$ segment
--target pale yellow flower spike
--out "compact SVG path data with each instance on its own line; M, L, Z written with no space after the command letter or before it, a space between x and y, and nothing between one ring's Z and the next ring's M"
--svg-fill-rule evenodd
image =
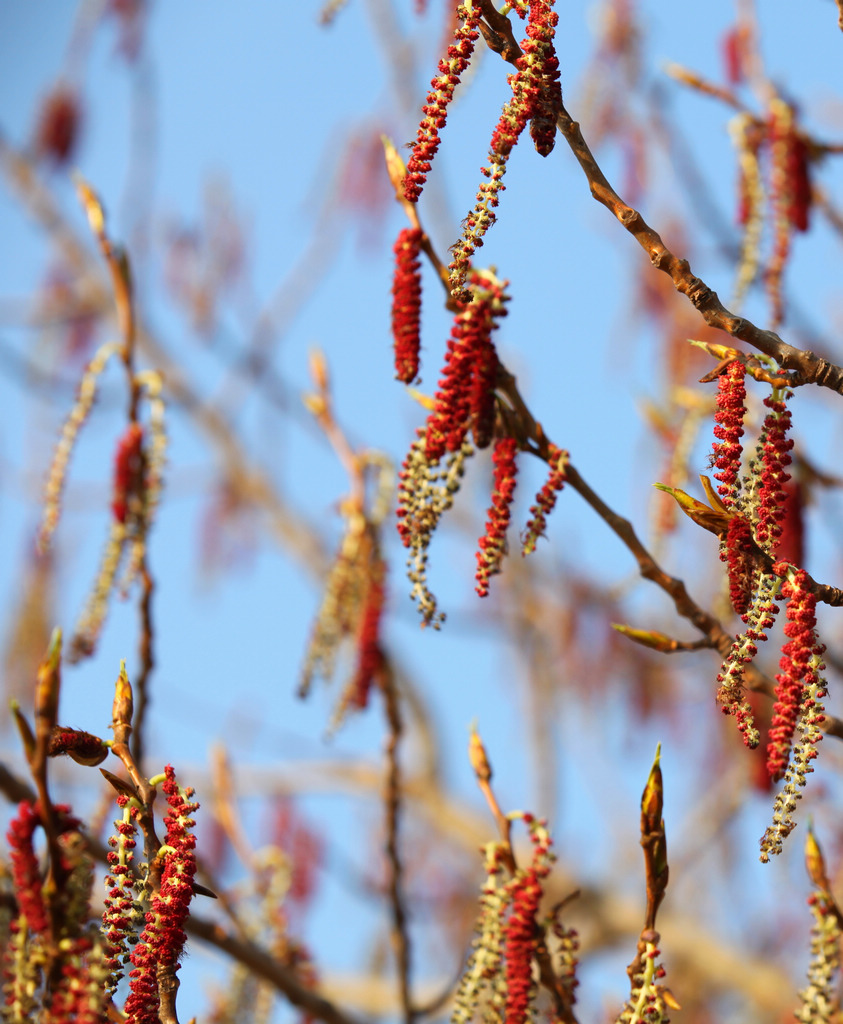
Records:
M764 201L765 197L757 150L749 143L749 133L752 127L752 118L747 114L741 114L729 123L729 131L737 151L742 185L742 202L746 204L746 216L740 258L731 306L737 310L759 270Z
M120 351L121 346L114 342L109 342L100 347L88 365L80 383L76 402L64 424L53 458L46 485L44 511L38 537L38 548L41 553L47 550L61 514L61 501L68 465L79 431L89 416L97 394L98 380L110 358Z

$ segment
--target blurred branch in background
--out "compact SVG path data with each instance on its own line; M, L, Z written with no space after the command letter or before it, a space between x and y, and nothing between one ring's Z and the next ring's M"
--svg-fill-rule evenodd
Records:
M840 913L819 841L839 860L841 783L840 720L840 555L837 403L843 384L835 302L840 138L838 36L806 9L799 33L749 2L718 1L694 27L642 0L603 0L588 20L547 0L433 4L418 0L355 0L310 11L232 13L209 4L201 26L179 9L108 0L63 13L43 46L36 18L8 10L0 162L8 188L0 383L4 423L5 691L18 737L0 767L8 846L0 866L3 1019L255 1022L301 1019L490 1022L667 1021L672 1010L694 1020L837 1019ZM806 879L790 869L807 822ZM676 62L658 69L650 54L652 32ZM809 75L822 68L826 107ZM594 216L593 197L620 223Z

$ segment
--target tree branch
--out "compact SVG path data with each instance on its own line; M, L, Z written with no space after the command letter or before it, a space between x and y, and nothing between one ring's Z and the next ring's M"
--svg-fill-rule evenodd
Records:
M271 984L286 997L289 1002L310 1016L329 1024L362 1024L356 1018L341 1010L331 1002L302 984L295 971L279 963L275 958L253 943L234 937L220 925L201 917L191 914L184 924L187 933L221 950Z
M403 728L397 692L390 665L386 662L380 674L380 685L384 700L389 731L387 741L387 773L384 798L386 811L386 851L389 868L389 895L392 913L392 940L395 951L398 974L400 998L405 1024L411 1024L416 1015L411 996L410 979L411 958L407 916L403 888L403 867L400 856L398 840L402 793L401 773L398 758L398 748L403 732Z
M799 384L814 383L843 395L843 368L824 359L810 351L802 350L785 343L775 332L760 329L749 320L731 313L720 301L716 293L692 273L689 262L676 256L664 243L660 235L648 225L639 212L625 203L617 194L603 173L584 139L579 125L563 106L556 122L586 176L593 197L612 212L648 255L654 266L670 277L676 290L687 297L711 327L721 330L774 358L782 367L796 372Z

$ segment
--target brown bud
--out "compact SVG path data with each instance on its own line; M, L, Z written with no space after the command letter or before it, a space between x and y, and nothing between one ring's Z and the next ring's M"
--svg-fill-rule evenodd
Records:
M112 713L114 727L119 726L130 729L133 715L133 698L132 689L125 668L125 661L121 661L120 673L115 685L115 695Z
M24 750L27 760L31 762L35 752L36 744L35 736L31 727L28 721L21 711L17 701L13 700L11 704L11 709L23 744Z
M62 646L62 630L56 627L53 631L47 652L38 670L35 694L36 733L40 736L49 734L56 722L58 708L60 685L60 666Z
M656 482L655 487L672 495L683 512L696 523L705 529L719 536L726 533L730 518L729 514L717 508L713 508L694 498L682 490Z
M48 159L56 165L66 164L71 158L78 138L80 121L80 106L76 93L67 85L58 85L45 99L40 110L35 141L35 148L39 156Z
M101 763L108 755L108 748L102 739L85 731L69 729L54 726L47 751L49 757L66 755L79 764L87 766L95 766Z
M823 854L812 829L809 825L805 845L805 860L808 873L813 885L824 892L829 892L829 883L827 877Z
M406 175L406 166L404 162L391 139L385 135L381 135L381 140L384 148L386 167L390 181L397 194L403 194L403 189L404 179Z
M482 782L487 782L491 780L492 772L483 743L476 729L472 728L469 744L469 759L472 767L478 780Z
M74 179L78 197L88 219L91 230L99 238L104 237L105 225L105 213L101 202L95 191L81 175L75 174Z
M641 799L641 831L643 836L663 831L662 815L663 811L663 780L660 765L660 744L658 744L654 761Z
M122 779L106 769L100 768L101 773L118 794L127 796L141 802L140 795L135 787L130 781Z
M674 652L677 648L677 641L662 633L657 631L643 630L634 628L627 625L612 623L612 628L634 642L646 647L665 653Z
M681 1010L681 1005L668 987L657 985L655 987L656 991L662 1000L669 1009L677 1010Z

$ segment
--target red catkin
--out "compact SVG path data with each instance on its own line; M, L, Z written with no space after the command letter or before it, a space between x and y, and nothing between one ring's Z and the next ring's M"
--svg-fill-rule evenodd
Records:
M48 927L47 913L43 898L41 872L34 850L33 838L35 830L42 824L37 805L24 800L18 806L17 815L12 820L7 833L7 839L11 853L12 879L16 899L20 913L25 917L29 930L34 933L45 932Z
M775 558L798 566L803 564L805 551L804 496L803 489L798 480L792 478L783 485L784 496L782 506L783 516L780 522L781 532L775 548Z
M511 913L506 928L505 946L506 966L506 989L505 1024L524 1024L528 1015L532 985L532 961L535 938L535 919L542 893L542 889L536 868L532 865L523 878L518 880L513 892Z
M747 24L739 23L730 29L722 39L721 49L724 68L727 82L732 86L737 86L743 84L747 77L746 69L749 61L749 48L751 41L751 32Z
M461 75L468 65L478 36L477 26L480 19L480 8L459 6L457 13L462 20L455 29L453 42L447 49L446 57L439 62L438 69L439 74L431 80L431 89L422 108L423 116L418 129L416 142L407 165L407 171L404 181L404 195L408 201L417 202L441 141L439 133L446 123L448 108Z
M421 286L419 253L423 234L420 229L406 228L400 232L394 247L395 265L392 289L392 327L396 377L407 385L418 379L420 346Z
M730 601L737 614L744 615L750 606L753 590L755 567L753 554L754 548L751 525L742 515L736 515L730 520L724 548L720 555L727 563Z
M494 479L492 503L488 511L485 535L479 539L479 549L477 553L476 591L481 598L487 596L489 591L489 578L500 572L505 551L506 533L511 517L511 509L516 483L516 465L517 441L512 438L503 438L496 442L493 453Z
M165 779L162 785L169 807L166 819L167 830L165 844L173 850L166 855L160 890L152 899L145 927L131 956L130 991L125 1004L127 1024L158 1024L159 993L158 988L159 968L178 969L186 937L184 926L193 892L192 882L196 871L195 840L192 815L199 805L188 800L193 790L181 790L176 782L174 769L168 765L165 769Z
M430 463L441 458L445 453L458 451L471 428L474 432L476 444L480 448L488 446L491 441L494 423L495 394L498 360L492 337L498 319L506 314L504 288L506 283L475 272L468 281L474 289L472 298L456 315L446 350L446 359L435 400L434 410L428 418L425 430L425 456Z
M538 537L543 536L547 518L555 506L558 494L563 489L566 478L566 468L569 454L551 443L547 459L550 471L546 481L536 496L535 503L530 509L531 517L526 526L521 555L531 554L535 549Z
M35 149L40 156L58 166L67 164L71 159L77 144L81 119L81 110L77 94L66 85L59 85L45 98L40 111L36 130Z
M140 424L130 423L119 440L114 459L113 487L111 508L115 520L120 523L125 523L128 515L129 498L136 485L138 475L140 471L143 435L143 429Z
M783 776L788 764L794 731L801 707L805 679L811 657L817 647L816 630L816 596L807 588L808 578L804 570L800 570L782 588L782 595L787 598L785 634L788 638L782 649L780 672L776 677L775 699L767 749L767 771L774 782Z
M558 16L552 9L553 4L544 0L531 0L527 30L528 43L523 47L527 61L534 55L539 71L533 88L534 92L531 98L531 113L530 134L537 152L547 157L554 148L556 135L556 120L562 106L562 94L559 82L559 62L555 52L554 39Z
M745 366L735 359L718 379L717 409L715 416L714 434L717 439L713 445L712 460L718 472L713 475L719 482L718 491L725 505L729 507L736 503L739 473L741 468L743 424L745 413Z
M357 644L357 665L350 687L351 704L361 710L367 706L371 687L383 666L383 654L380 642L380 629L385 602L384 567L382 561L375 566L362 612Z
M765 404L769 410L762 429L761 454L761 484L758 495L758 522L756 528L756 538L761 545L775 547L782 532L782 523L786 514L785 498L786 494L785 487L791 477L786 468L792 461L791 452L794 442L787 435L791 425L791 414L784 402L771 397L765 399Z

